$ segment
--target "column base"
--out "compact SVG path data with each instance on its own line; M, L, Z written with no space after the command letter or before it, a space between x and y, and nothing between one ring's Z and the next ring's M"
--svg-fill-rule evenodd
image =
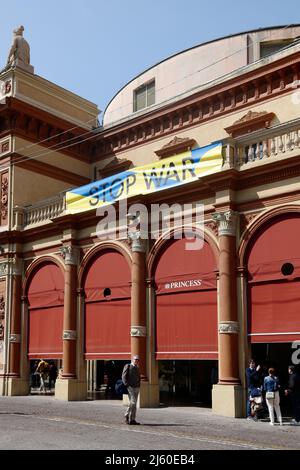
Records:
M76 379L57 379L55 385L55 398L59 400L68 401L83 401L87 399L87 383Z
M29 395L30 391L29 381L24 380L19 377L1 377L0 380L0 395L3 396L25 396Z
M216 414L223 416L238 418L241 418L245 416L245 409L244 396L243 389L241 385L222 385L218 384L213 386L212 395L212 411Z
M137 404L138 408L152 408L159 407L160 402L159 397L159 385L157 384L149 384L149 382L141 382L140 391ZM128 406L129 402L127 393L123 396L123 404L124 406Z

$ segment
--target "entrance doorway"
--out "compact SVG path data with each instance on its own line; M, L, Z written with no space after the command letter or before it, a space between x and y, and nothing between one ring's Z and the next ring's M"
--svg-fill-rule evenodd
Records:
M284 391L287 387L288 383L288 366L292 364L292 354L296 351L292 347L292 343L257 343L252 345L251 349L252 351L252 356L257 364L261 365L263 370L263 375L267 375L269 366L275 368L275 373L278 377L281 385L280 396L282 412L286 415L290 416L292 412L290 399L284 395ZM300 366L297 365L298 371L300 374Z
M159 376L160 402L164 404L175 406L194 406L211 407L211 402L212 384L217 383L218 367L218 362L207 360L168 360L164 361L159 361Z
M88 390L88 397L91 399L117 399L121 400L122 396L115 389L117 380L121 380L123 368L129 361L119 360L87 360Z
M46 364L45 369L44 376L44 380L45 390L43 390L43 393L54 395L55 389L55 384L60 370L62 366L62 360L58 359L52 359L43 358ZM29 380L30 388L30 394L40 394L41 390L41 385L40 374L36 372L38 365L40 361L36 359L31 359L30 362L29 374L30 374Z

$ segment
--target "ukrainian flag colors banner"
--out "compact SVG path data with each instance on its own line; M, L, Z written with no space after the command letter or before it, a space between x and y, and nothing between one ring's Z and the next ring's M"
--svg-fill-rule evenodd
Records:
M208 146L199 148L189 151L143 166L134 168L75 189L66 193L67 213L72 214L78 213L114 203L120 200L138 195L148 194L170 188L189 183L209 174L213 173L221 169L223 163L222 152L222 142L218 142Z

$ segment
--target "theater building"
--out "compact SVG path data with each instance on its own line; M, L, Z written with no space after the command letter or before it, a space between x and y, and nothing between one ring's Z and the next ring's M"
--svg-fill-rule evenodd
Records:
M55 361L62 371L55 388L55 397L64 400L81 400L102 384L105 366L115 364L115 379L132 354L140 354L142 378L140 407L158 406L160 402L210 405L216 414L244 417L246 396L245 369L250 356L284 371L291 360L293 342L300 339L300 87L300 25L250 31L202 44L173 56L146 70L123 87L109 103L99 124L97 106L35 74L28 54L15 55L0 73L2 95L0 106L1 209L0 214L0 391L1 395L27 395L30 391L30 361L42 358ZM153 236L149 224L141 230L136 224L128 234L124 227L135 220L140 207L152 208L153 204L180 205L189 219L188 224L171 211L171 224L164 233ZM112 208L116 210L118 225L116 233L107 239L99 237L99 226ZM195 242L203 237L201 249L187 249L190 233L198 234ZM196 205L203 208L202 229L197 224ZM129 210L122 213L121 202L126 200ZM18 42L19 52L26 43Z

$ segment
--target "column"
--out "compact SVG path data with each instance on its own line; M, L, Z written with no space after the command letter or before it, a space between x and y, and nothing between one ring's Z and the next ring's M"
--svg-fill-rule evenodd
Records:
M219 345L219 384L213 388L213 409L220 414L237 417L241 415L242 411L242 389L240 385L239 372L239 357L238 336L239 330L237 306L236 254L236 224L238 216L236 212L230 210L225 212L215 214L214 219L218 225L220 255L219 258L219 310L218 323Z
M9 346L9 366L8 373L9 377L13 377L20 378L20 366L21 326L21 310L22 278L22 274L20 262L15 256L12 260L11 275L11 288L12 296L11 319L10 323Z
M56 381L55 392L55 398L68 401L82 400L87 398L87 386L86 379L78 378L77 369L77 348L79 347L77 339L77 268L79 260L79 249L73 246L65 246L60 250L65 262L64 307L63 334L63 352L62 373L61 378Z
M77 315L77 276L78 254L78 250L72 246L66 246L68 247L63 247L62 252L65 259L65 273L64 296L64 313L63 336L63 364L62 379L76 378L76 349L77 329L76 325Z
M26 332L24 329L22 334L22 260L15 254L14 256L8 259L9 291L10 291L11 305L10 310L7 311L7 317L9 317L9 330L7 348L8 352L7 359L7 373L3 378L5 389L4 395L13 396L27 395L29 392L29 375L23 373L26 369L23 362L23 372L22 374L21 365L24 359L21 355L21 341L26 341Z
M147 380L146 365L147 356L146 355L146 267L145 262L146 244L146 240L142 239L141 237L140 231L129 232L129 238L131 242L132 256L132 276L131 299L131 355L139 355L140 359L141 380Z

